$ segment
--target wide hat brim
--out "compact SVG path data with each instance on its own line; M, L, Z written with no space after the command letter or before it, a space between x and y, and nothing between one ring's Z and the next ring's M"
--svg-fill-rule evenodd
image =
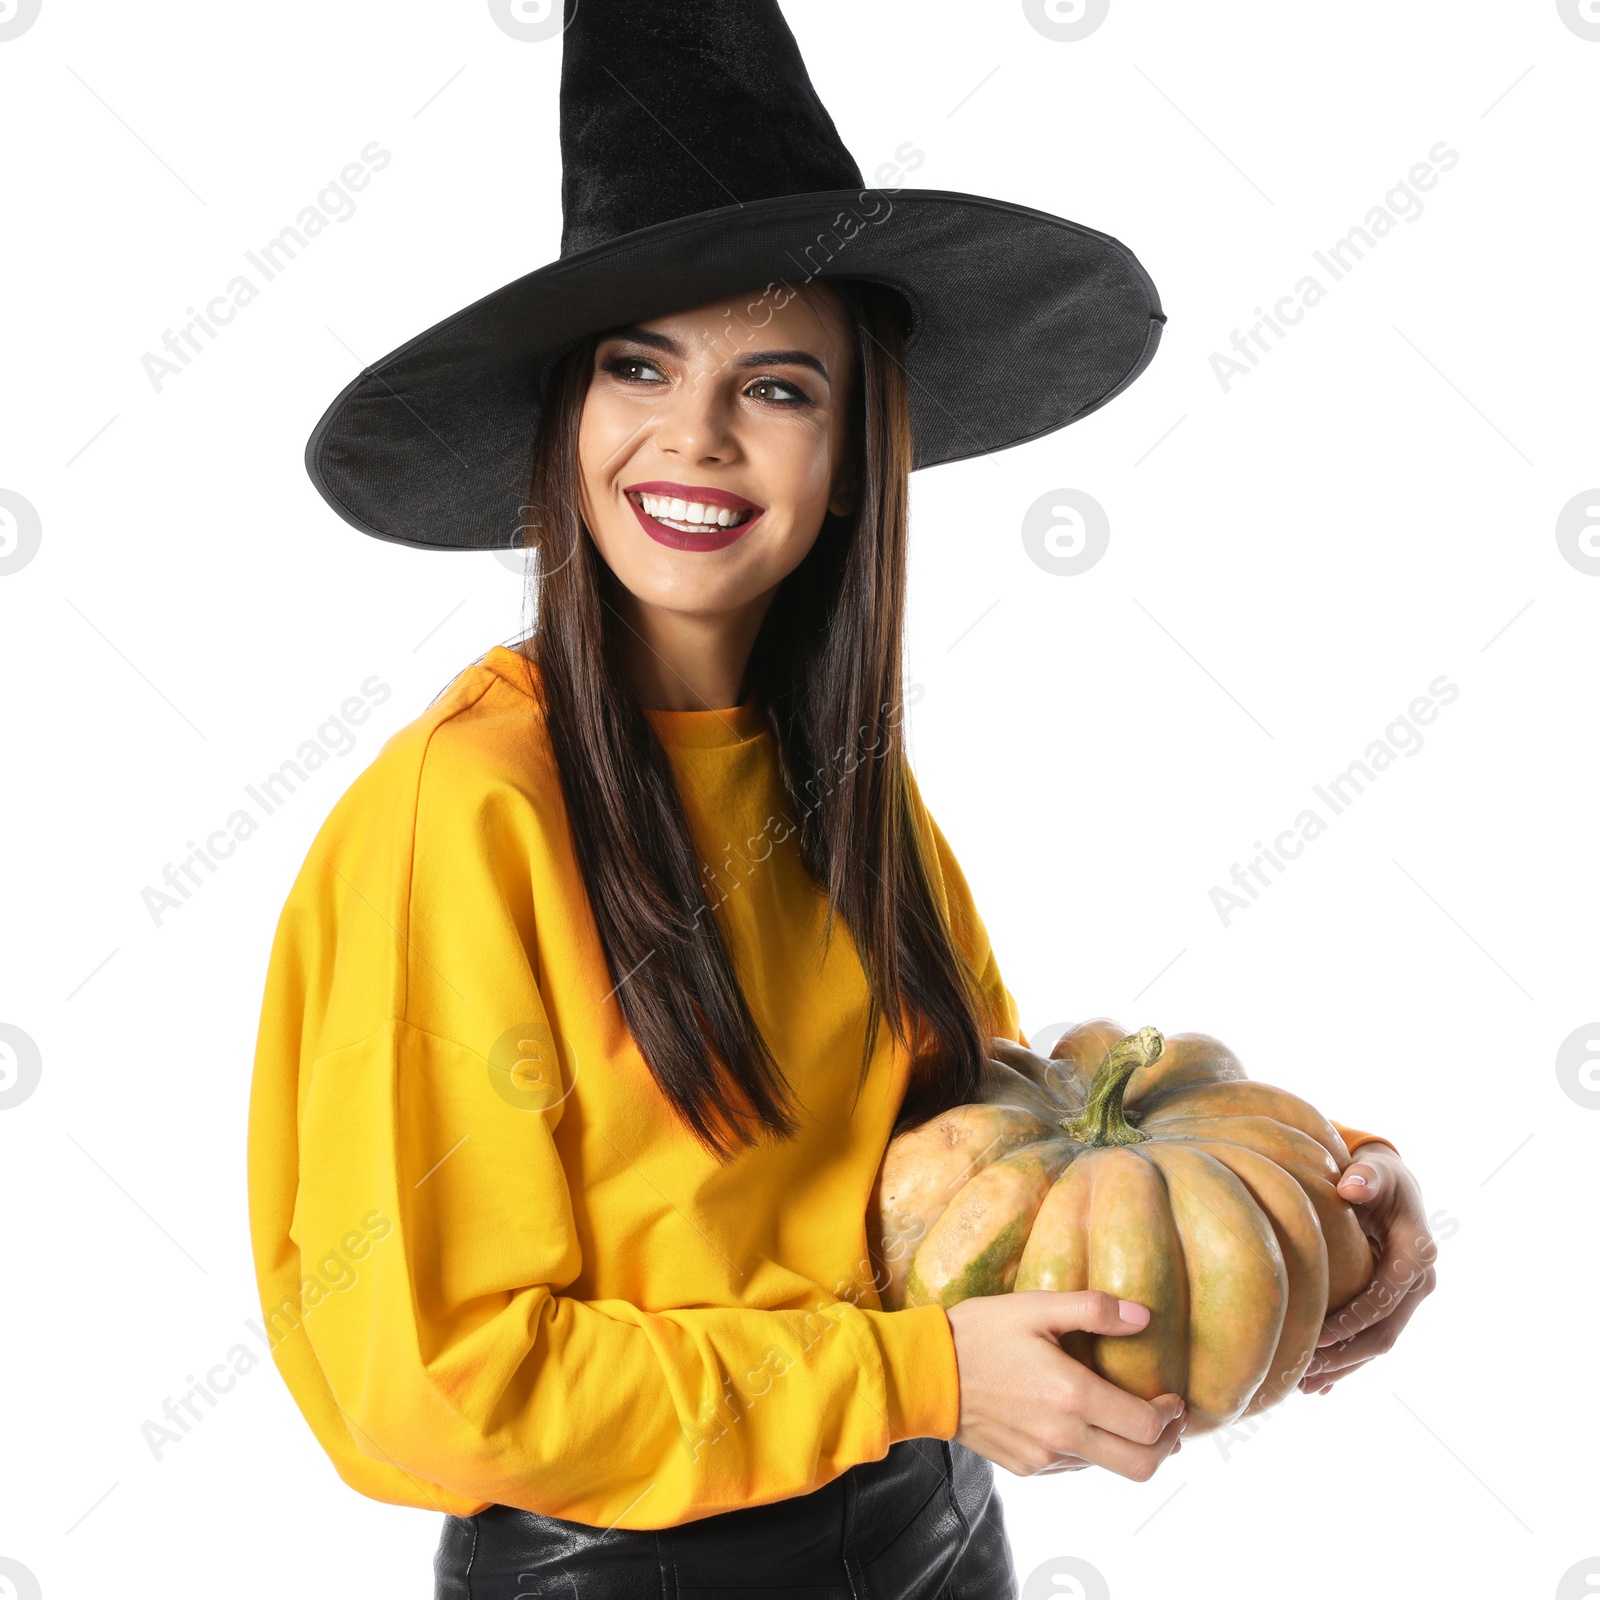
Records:
M531 454L545 379L558 356L591 333L725 299L730 339L743 339L783 290L817 278L858 277L887 284L905 297L913 320L904 351L916 469L986 454L1057 431L1091 413L1128 386L1151 361L1165 320L1154 285L1132 252L1114 238L1044 212L979 196L940 191L849 190L773 197L684 216L625 234L515 280L425 331L362 372L329 406L306 445L306 468L316 488L345 521L373 537L425 548L495 550L522 547Z

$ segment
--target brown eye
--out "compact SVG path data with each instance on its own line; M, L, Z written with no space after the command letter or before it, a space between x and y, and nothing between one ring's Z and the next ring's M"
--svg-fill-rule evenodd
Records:
M757 380L748 386L745 392L752 397L770 403L784 405L802 405L810 403L809 396L795 386L782 380L768 378Z
M604 364L604 371L628 383L645 383L664 381L661 374L654 364L642 358L634 357L615 357Z

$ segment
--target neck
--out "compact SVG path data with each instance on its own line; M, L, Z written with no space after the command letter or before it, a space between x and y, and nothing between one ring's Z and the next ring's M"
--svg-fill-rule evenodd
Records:
M650 709L685 711L729 709L742 703L745 669L774 591L735 611L724 613L687 613L645 604L626 591L620 596L620 642L625 670L640 705Z

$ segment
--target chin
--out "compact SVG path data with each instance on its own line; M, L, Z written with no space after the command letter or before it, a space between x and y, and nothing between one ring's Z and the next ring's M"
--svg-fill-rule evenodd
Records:
M744 581L717 582L704 576L687 575L680 579L643 578L635 585L619 575L619 579L636 601L655 610L687 616L719 616L746 606L764 591L764 586Z

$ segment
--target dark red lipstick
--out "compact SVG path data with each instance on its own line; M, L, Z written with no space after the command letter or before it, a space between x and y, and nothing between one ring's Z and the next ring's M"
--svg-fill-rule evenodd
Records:
M675 549L706 551L723 548L742 537L763 516L765 508L730 491L703 486L696 486L661 480L653 480L627 486L623 492L644 530L659 543ZM674 527L645 511L640 498L645 495L728 509L733 512L751 512L743 521L727 526L709 524Z

